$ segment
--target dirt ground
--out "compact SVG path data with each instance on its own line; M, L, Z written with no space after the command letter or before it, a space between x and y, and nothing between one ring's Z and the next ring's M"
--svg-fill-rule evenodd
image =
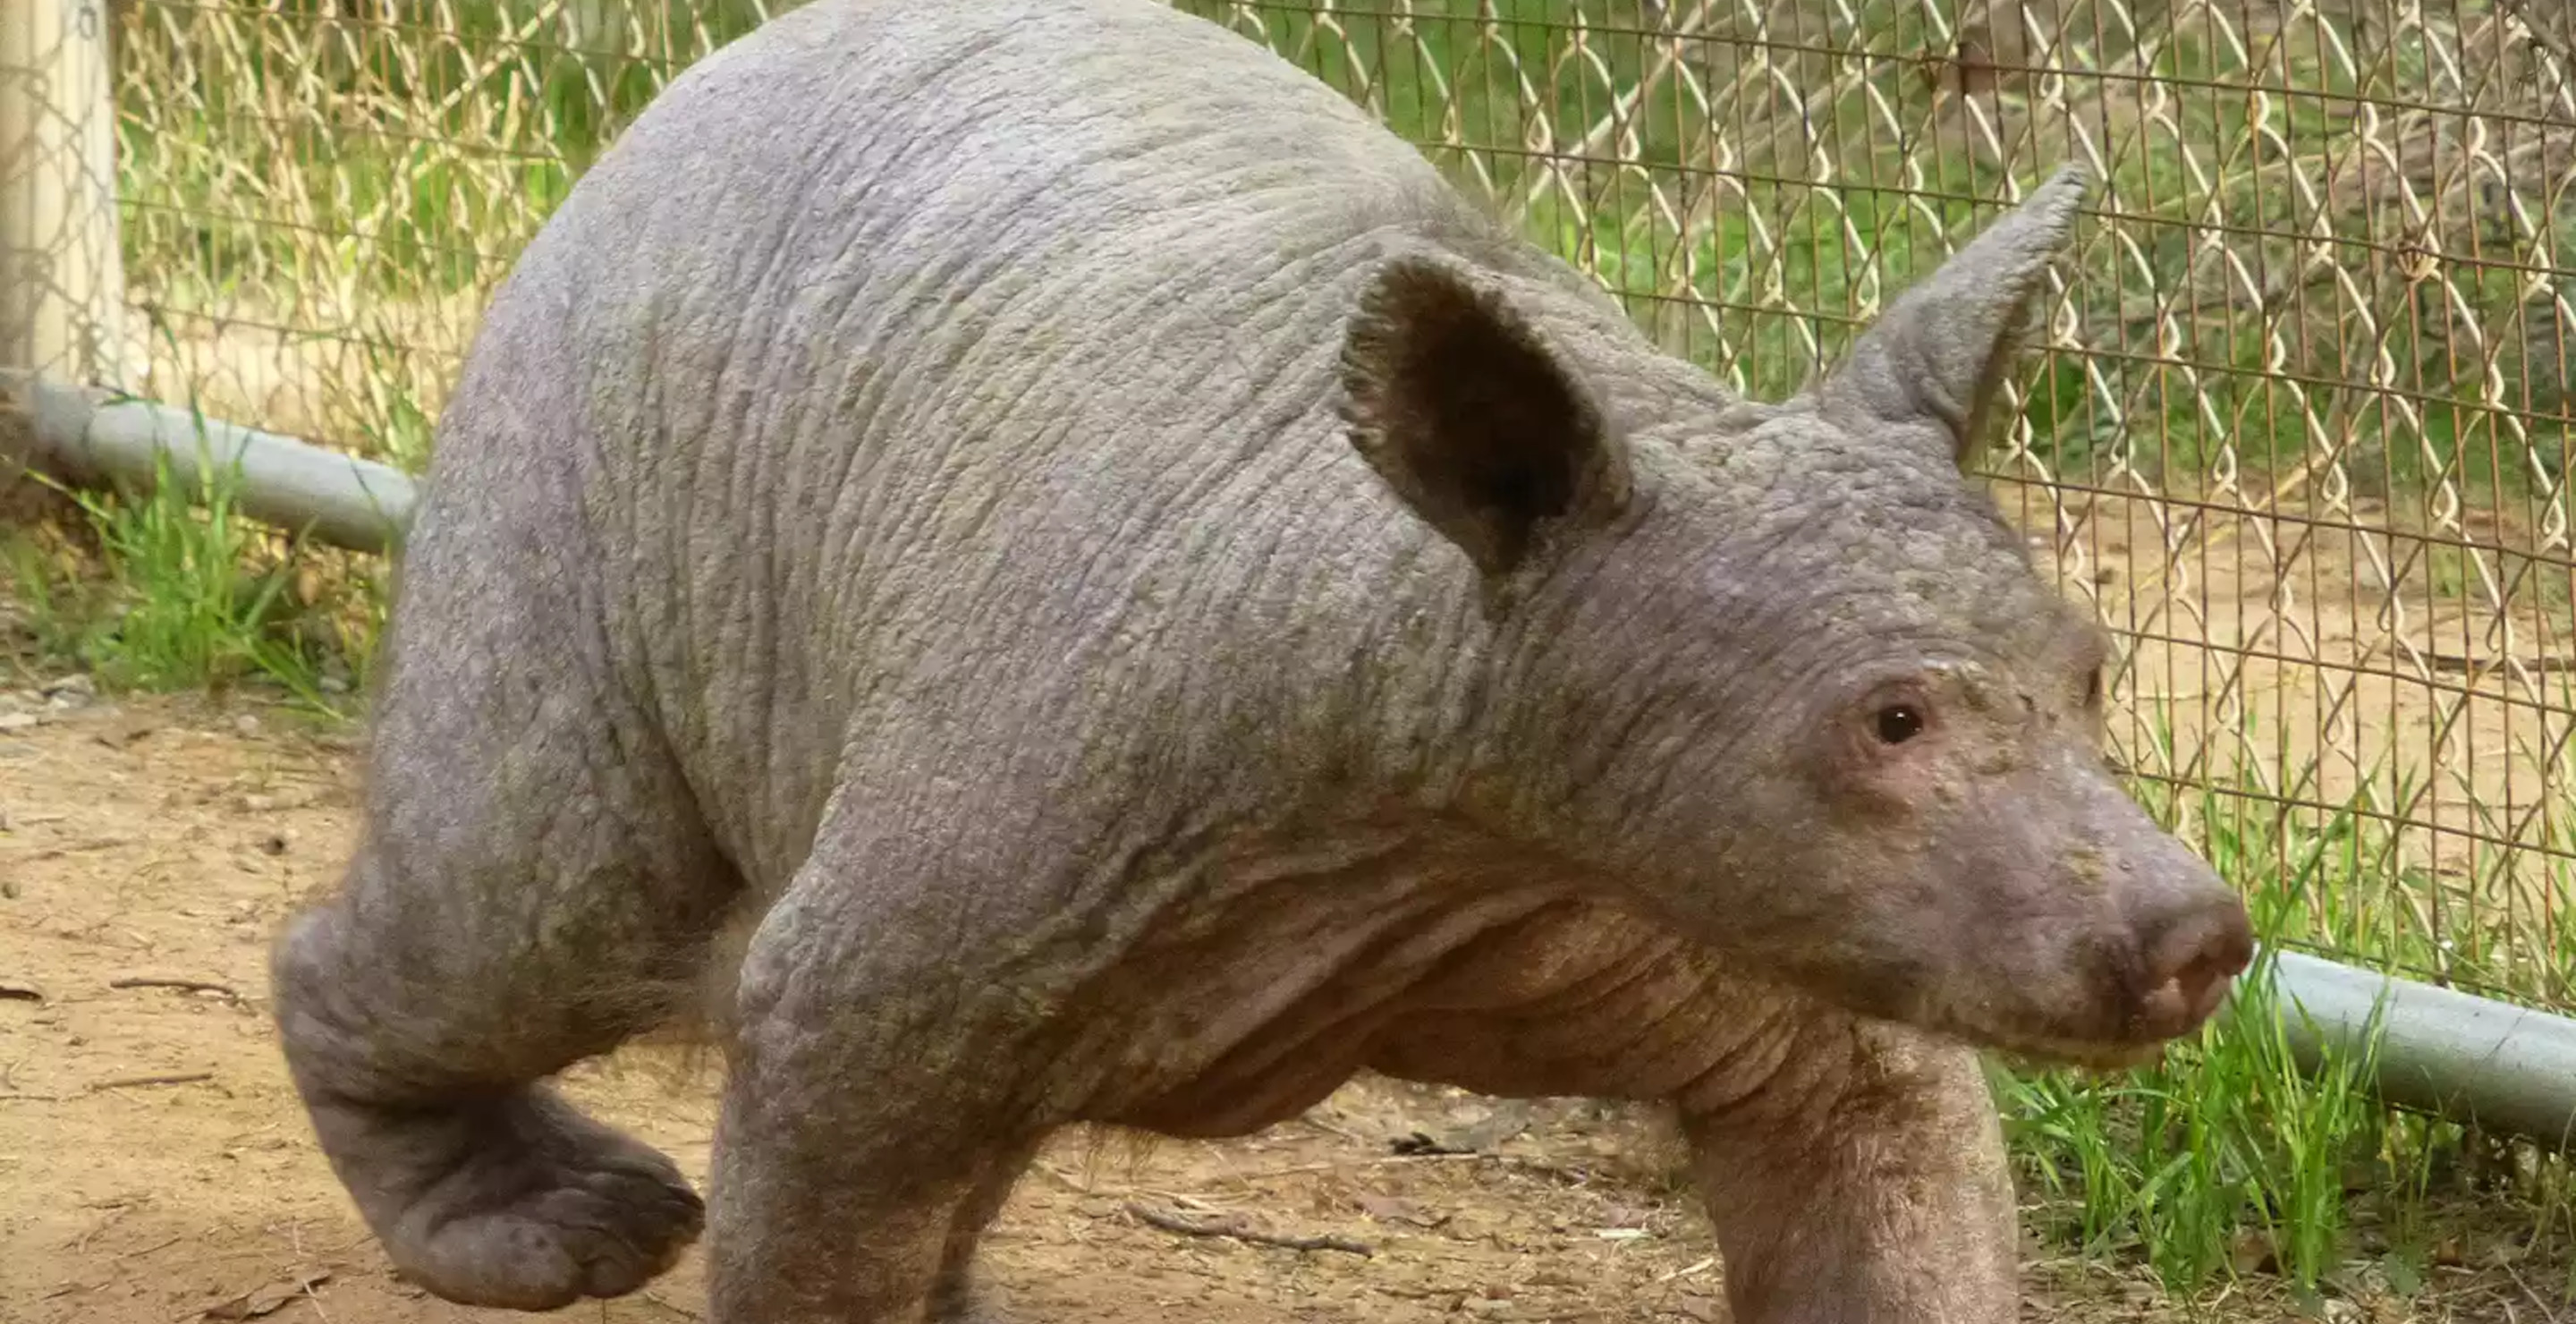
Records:
M252 1318L341 1324L524 1319L449 1306L394 1278L312 1145L269 1035L262 956L269 933L293 900L332 878L350 838L354 740L246 699L93 697L13 679L0 658L0 1193L0 1320L8 1324L159 1324ZM1168 1318L1243 1324L1312 1321L1725 1319L1720 1270L1704 1216L1677 1179L1672 1147L1655 1131L1576 1101L1514 1107L1453 1093L1367 1079L1295 1122L1223 1145L1067 1134L1029 1174L987 1245L999 1281L1030 1318L1077 1322ZM575 1095L663 1148L704 1181L712 1081L630 1055L572 1073ZM2049 1261L2034 1248L2026 1319L2164 1319L2146 1287L2112 1269ZM704 1301L696 1256L643 1294L567 1314L617 1324L694 1319ZM1347 1238L1371 1253L1258 1244L1155 1226L1176 1222L1304 1238ZM2338 1302L2346 1319L2542 1318L2528 1311L2423 1313ZM2289 1308L2239 1297L2218 1312L2228 1319L2289 1318ZM1422 1138L1469 1153L1415 1153Z

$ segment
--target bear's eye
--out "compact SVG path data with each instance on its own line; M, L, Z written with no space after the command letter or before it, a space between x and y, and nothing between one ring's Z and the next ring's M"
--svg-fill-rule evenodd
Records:
M1925 723L1921 710L1912 704L1898 703L1881 708L1875 716L1874 722L1876 735L1881 742L1890 745L1902 744L1914 738L1923 731Z

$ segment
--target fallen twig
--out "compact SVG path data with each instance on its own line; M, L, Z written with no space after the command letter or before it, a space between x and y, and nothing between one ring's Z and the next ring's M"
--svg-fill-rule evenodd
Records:
M1129 1215L1150 1226L1184 1236L1231 1239L1303 1252L1332 1250L1373 1258L1374 1250L1365 1243L1340 1235L1291 1236L1266 1232L1248 1226L1239 1215L1205 1220L1194 1220L1170 1211L1156 1209L1140 1203L1130 1202L1124 1206Z
M127 838L95 838L62 846L39 850L23 858L31 862L43 861L116 848L128 844Z
M2564 64L2576 65L2576 44L2571 44L2569 38L2553 30L2527 10L2528 0L2502 0L2502 7L2518 20L2531 41Z
M2544 1319L2555 1319L2558 1315L2545 1298L2538 1293L2511 1262L2507 1261L2499 1265L2524 1294L2541 1312Z
M71 1253L75 1256L85 1253L90 1242L98 1233L111 1227L131 1213L135 1206L131 1203L120 1201L108 1206L105 1215L83 1232L72 1244Z
M206 992L219 994L237 1000L241 997L238 991L228 985L219 982L184 978L136 976L118 978L110 981L109 987L113 989L168 989L186 992Z
M296 1300L314 1297L313 1288L332 1279L332 1272L326 1269L304 1270L252 1291L238 1295L204 1308L200 1318L211 1321L246 1321L274 1314Z
M2360 661L2367 662L2384 655L2398 662L2415 661L2432 672L2469 675L2489 674L2517 668L2541 675L2576 672L2576 653L2545 654L2524 656L2460 654L2416 647L2382 638L2374 641L2361 655Z
M699 1312L668 1300L653 1289L646 1288L639 1295L647 1302L686 1319L696 1320L704 1318Z
M183 1085L203 1082L213 1079L215 1073L209 1072L117 1077L95 1083L88 1087L91 1093L116 1089Z
M1696 1275L1716 1265L1716 1257L1702 1257L1683 1267L1660 1274L1653 1280L1658 1284L1672 1281L1676 1279Z
M2421 652L2420 656L2436 671L2463 674L2473 674L2505 670L2516 667L2539 674L2564 673L2576 669L2576 655L2560 654L2527 657L2495 656L2476 656L2438 652Z

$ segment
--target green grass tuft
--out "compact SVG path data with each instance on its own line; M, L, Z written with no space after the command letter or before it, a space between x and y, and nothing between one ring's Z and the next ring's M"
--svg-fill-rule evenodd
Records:
M372 653L373 628L381 619L382 595L371 575L344 582L326 595L298 585L310 577L309 554L299 543L252 521L238 508L238 467L213 462L201 436L194 480L180 474L165 455L155 466L155 481L142 491L72 491L95 554L86 558L21 537L7 542L5 558L15 596L41 651L93 673L109 686L151 691L223 690L245 682L274 686L316 713L345 715ZM355 610L356 629L342 627L307 598Z

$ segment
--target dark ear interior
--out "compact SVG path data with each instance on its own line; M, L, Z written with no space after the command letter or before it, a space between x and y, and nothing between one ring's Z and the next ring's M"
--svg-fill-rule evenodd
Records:
M1405 257L1389 262L1363 297L1342 354L1346 415L1355 448L1417 515L1464 550L1486 574L1505 574L1524 563L1542 526L1615 502L1619 473L1599 408L1558 355L1496 294L1477 287L1465 273L1435 258Z

